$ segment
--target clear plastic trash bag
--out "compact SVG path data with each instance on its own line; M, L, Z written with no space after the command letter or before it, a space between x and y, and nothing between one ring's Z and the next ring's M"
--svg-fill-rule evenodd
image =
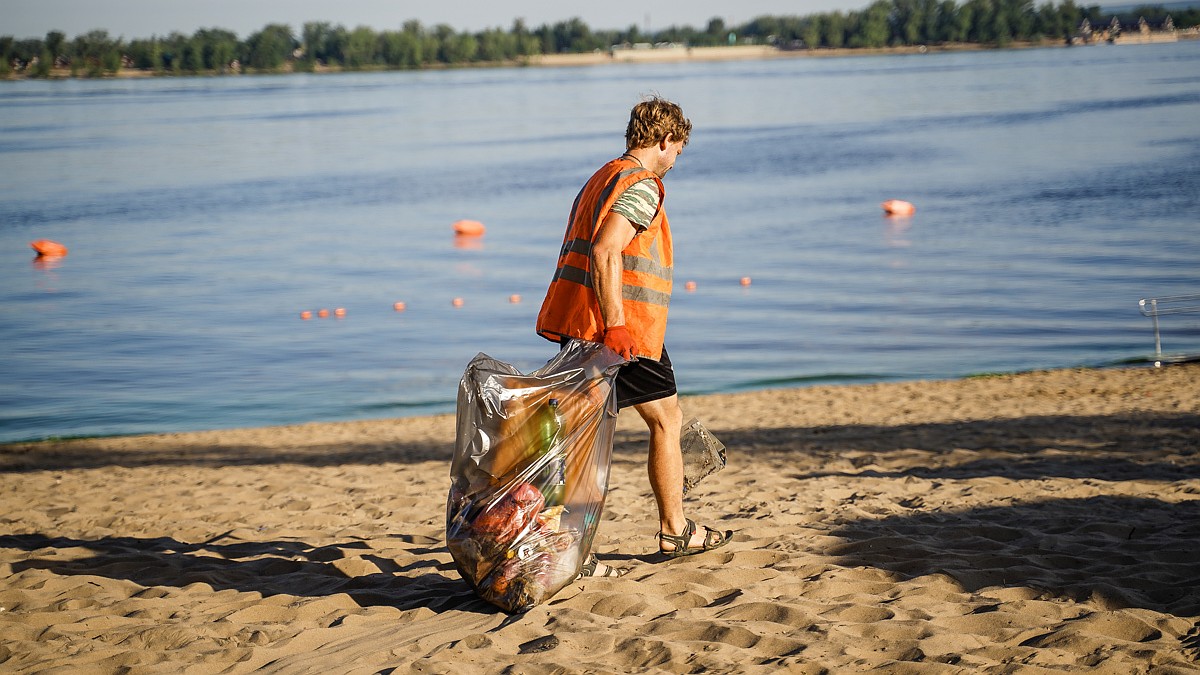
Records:
M590 550L605 500L617 413L614 379L624 360L603 344L574 340L541 368L528 374L481 353L469 363L459 384L455 449L447 507L447 544L460 573L482 598L509 612L521 612L549 599L576 578Z

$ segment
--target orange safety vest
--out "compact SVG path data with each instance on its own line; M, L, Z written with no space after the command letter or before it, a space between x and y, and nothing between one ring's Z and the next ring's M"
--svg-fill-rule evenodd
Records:
M642 180L653 178L658 185L660 197L659 207L649 227L638 233L623 251L622 302L627 328L637 347L636 355L657 360L661 358L672 286L673 250L671 234L662 203L665 193L661 180L652 172L641 167L635 160L620 157L605 164L588 181L575 199L559 256L557 268L542 305L536 324L537 333L556 343L566 336L596 342L602 341L605 328L597 295L593 286L591 251L594 237L620 195L631 186Z

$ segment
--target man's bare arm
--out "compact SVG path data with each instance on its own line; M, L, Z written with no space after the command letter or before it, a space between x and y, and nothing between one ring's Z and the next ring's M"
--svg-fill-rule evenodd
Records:
M622 302L622 274L623 264L621 252L627 247L637 233L636 228L626 217L611 211L600 226L592 246L592 272L595 288L606 328L625 324Z

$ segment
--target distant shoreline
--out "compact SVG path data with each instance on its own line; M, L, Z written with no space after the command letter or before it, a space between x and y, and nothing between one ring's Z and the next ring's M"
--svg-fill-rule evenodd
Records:
M787 58L830 58L855 56L906 55L935 53L1069 47L1063 40L1044 39L1040 41L1016 42L1001 47L979 43L949 43L937 45L915 45L877 48L843 48L783 49L767 45L704 47L676 47L641 49L619 49L581 53L536 55L517 60L456 65L433 65L411 70L441 70L508 67L578 67L614 64L706 62L763 60ZM12 81L35 79L128 79L162 77L210 77L219 75L214 70L178 74L128 68L96 77L73 75L68 68L54 68L47 78L34 78L20 74L11 74L1 79ZM1110 43L1115 45L1160 43L1200 39L1200 31L1188 30L1169 34L1125 35ZM318 74L349 72L397 72L402 69L371 67L352 70L336 66L317 66L312 72ZM242 71L228 75L289 74L297 73L290 63L276 71ZM1105 44L1100 42L1073 46L1083 48Z

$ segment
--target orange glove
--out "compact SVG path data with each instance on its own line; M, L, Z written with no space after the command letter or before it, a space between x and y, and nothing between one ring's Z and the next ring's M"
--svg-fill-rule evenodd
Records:
M629 361L635 358L636 345L628 331L624 325L608 327L604 332L603 343L619 355Z

